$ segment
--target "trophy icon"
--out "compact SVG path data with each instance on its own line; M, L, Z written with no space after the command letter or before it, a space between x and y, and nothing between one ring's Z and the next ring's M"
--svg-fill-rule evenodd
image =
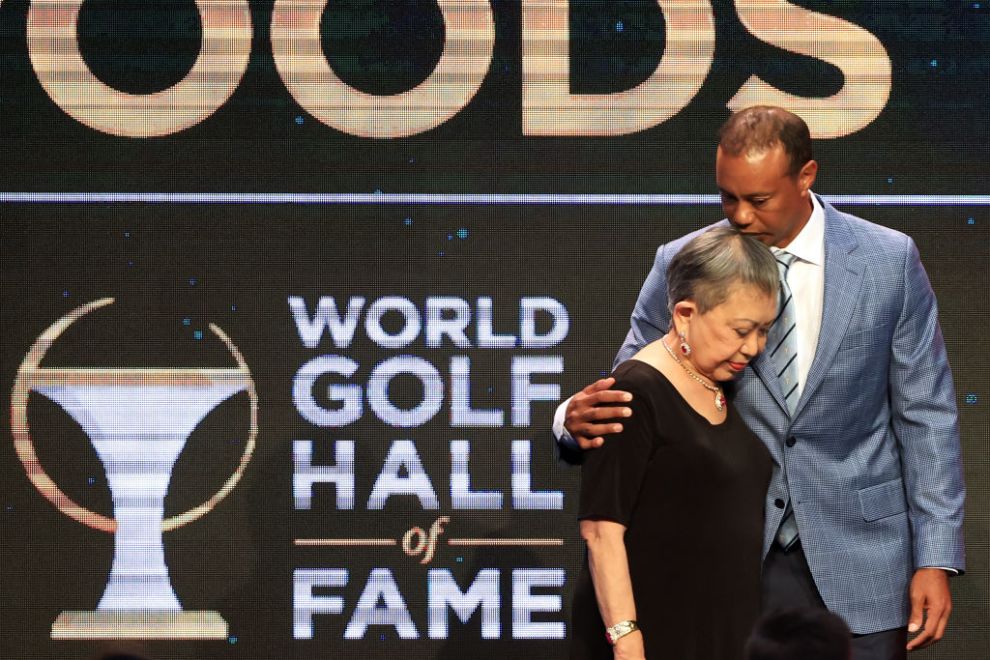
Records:
M80 306L51 326L37 339L19 368L11 397L12 429L17 453L34 487L62 513L89 527L114 534L114 556L106 588L94 611L65 611L56 618L50 635L54 639L226 639L228 624L217 611L184 611L171 585L164 552L163 534L204 516L236 487L253 453L257 431L257 393L248 368L237 348L220 328L211 323L210 330L226 345L238 366L230 368L41 368L40 363L55 340L73 323L90 312L115 302L111 297ZM192 431L216 406L243 390L250 397L250 433L237 467L224 484L207 501L179 515L164 518L164 502L173 467ZM45 472L34 449L27 420L28 395L33 390L62 407L83 428L104 467L113 503L113 518L90 511L71 500Z

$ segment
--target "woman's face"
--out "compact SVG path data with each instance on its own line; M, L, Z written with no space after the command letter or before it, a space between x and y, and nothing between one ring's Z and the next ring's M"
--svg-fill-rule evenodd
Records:
M768 331L774 320L777 312L777 299L752 285L737 284L732 287L728 296L724 302L700 315L694 304L686 301L674 306L679 331L684 332L693 352L686 359L697 372L715 381L727 381L738 377L750 362L765 348ZM681 305L685 305L686 315L678 312Z

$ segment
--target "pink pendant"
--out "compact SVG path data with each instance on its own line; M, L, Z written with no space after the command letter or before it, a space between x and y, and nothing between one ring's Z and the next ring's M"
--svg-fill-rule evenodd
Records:
M724 396L721 392L717 392L715 396L715 400L714 401L716 409L720 412L723 410L726 401Z

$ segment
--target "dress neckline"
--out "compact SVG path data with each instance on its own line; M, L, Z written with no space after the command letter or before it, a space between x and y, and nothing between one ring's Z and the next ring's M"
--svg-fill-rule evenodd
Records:
M644 365L650 370L659 376L662 381L674 392L676 398L681 404L685 408L692 414L705 424L713 429L718 429L726 427L732 413L732 407L726 398L726 415L725 419L718 423L714 423L693 407L665 374L653 365L637 358L633 357L627 360L627 362L635 362L638 364Z

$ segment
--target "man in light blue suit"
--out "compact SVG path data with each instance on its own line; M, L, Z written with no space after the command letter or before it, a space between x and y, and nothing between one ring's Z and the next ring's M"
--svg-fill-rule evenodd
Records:
M941 639L952 607L947 575L964 571L962 527L964 493L954 389L938 320L935 298L913 242L905 235L838 211L811 191L817 172L807 126L800 118L780 108L761 106L737 112L722 128L715 172L727 221L774 248L784 276L781 318L789 318L791 332L775 346L772 332L767 348L735 382L733 404L769 449L776 464L767 497L763 576L765 609L824 606L843 617L855 635L853 660L903 658L907 651ZM600 379L560 405L553 428L563 449L599 447L607 434L620 430L629 394L609 389L613 379ZM630 331L615 361L617 365L666 332L670 321L666 292L666 266L693 234L661 246L632 314Z

